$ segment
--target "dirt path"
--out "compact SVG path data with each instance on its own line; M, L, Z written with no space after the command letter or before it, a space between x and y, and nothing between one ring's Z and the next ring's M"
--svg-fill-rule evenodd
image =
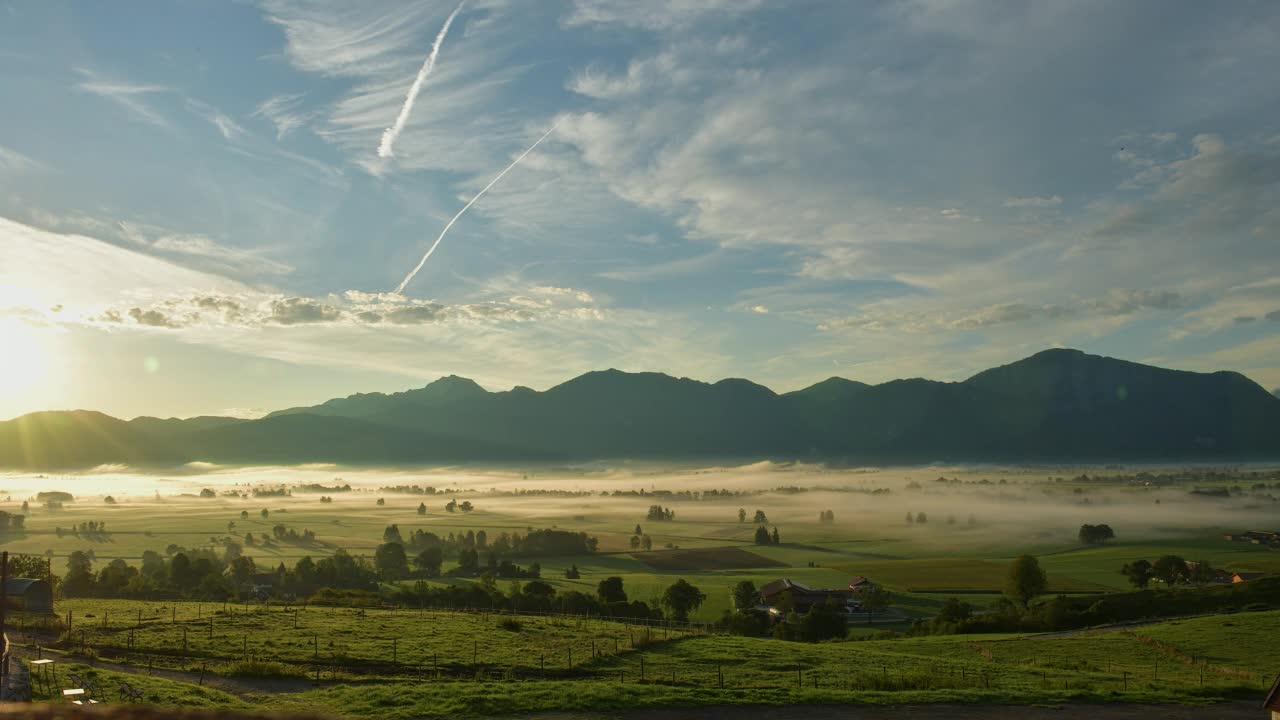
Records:
M248 697L257 695L301 692L315 688L313 681L298 678L251 678L229 677L205 673L202 685L241 697ZM150 672L144 667L111 663L69 654L55 656L59 663L77 663L125 674L155 677L193 684L201 684L201 673L161 668L154 668ZM13 654L27 662L36 658L36 653L30 648L13 646ZM60 671L60 677L66 676Z

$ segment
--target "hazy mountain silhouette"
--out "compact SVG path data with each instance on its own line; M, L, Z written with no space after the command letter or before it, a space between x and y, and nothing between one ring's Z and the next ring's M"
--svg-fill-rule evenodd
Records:
M836 377L781 396L749 380L731 379L708 383L654 373L590 372L540 393L524 387L490 393L469 379L451 376L406 392L358 394L309 407L285 409L257 421L207 417L187 419L140 418L127 422L86 411L36 413L0 424L0 466L67 469L107 463L160 464L200 460L231 464L321 462L388 464L614 459L706 459L811 458L837 461L1068 460L1277 457L1280 453L1280 399L1237 372L1196 373L1170 370L1067 350L1048 350L1014 363L988 370L959 383L906 378L873 386Z

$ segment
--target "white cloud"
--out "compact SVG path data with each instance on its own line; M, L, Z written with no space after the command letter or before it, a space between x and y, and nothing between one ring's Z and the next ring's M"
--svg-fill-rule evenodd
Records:
M47 171L48 167L42 163L16 150L0 145L0 172L22 172Z
M560 21L567 27L584 25L593 26L621 26L652 30L684 29L710 16L721 17L753 11L762 5L762 0L654 0L644 3L637 3L626 0L573 0L571 9Z
M1083 316L1107 318L1125 318L1146 310L1172 310L1182 306L1183 300L1179 293L1170 291L1114 289L1102 296L1082 299L1070 299L1055 303L1002 302L971 309L948 307L924 309L895 309L894 303L884 302L874 304L868 309L852 316L831 318L819 324L820 330L839 330L844 329L925 333L947 330L976 330L998 326L1035 323L1041 325L1047 322Z
M126 298L143 301L193 292L239 293L248 289L245 285L218 275L192 270L164 259L79 234L52 232L0 218L0 286L0 306L50 307L56 305L92 309Z
M270 121L275 128L277 140L282 140L294 130L304 126L312 120L315 115L314 111L304 111L300 109L305 93L284 94L271 97L259 104L252 115L256 117L263 117Z
M171 92L169 87L153 84L142 84L103 79L95 72L86 68L76 68L78 72L87 79L75 85L78 89L110 100L126 109L145 122L161 128L170 128L170 123L168 119L146 102L147 96Z
M1051 196L1040 196L1012 197L1007 199L1003 202L1004 207L1021 208L1046 208L1057 207L1062 204L1062 197L1058 195Z

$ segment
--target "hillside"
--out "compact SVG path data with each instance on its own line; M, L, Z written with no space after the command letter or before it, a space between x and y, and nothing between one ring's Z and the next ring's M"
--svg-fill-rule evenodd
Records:
M522 388L490 393L471 380L450 376L406 392L359 394L314 406L287 409L253 421L219 418L119 420L93 412L37 413L0 424L0 467L71 468L107 463L152 464L205 460L225 463L258 462L434 463L639 458L646 459L811 458L841 461L1058 460L1273 457L1280 454L1280 400L1238 372L1199 373L1170 370L1068 350L1049 350L955 383L906 378L873 386L836 377L783 395L741 378L709 383L656 373L590 372L542 392Z

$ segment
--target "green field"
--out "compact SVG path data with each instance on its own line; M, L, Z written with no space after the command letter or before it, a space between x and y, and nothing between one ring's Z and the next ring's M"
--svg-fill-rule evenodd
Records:
M63 573L70 552L92 550L97 570L115 558L137 565L147 549L165 554L170 546L222 550L251 531L256 541L240 548L261 570L344 551L371 557L391 523L405 535L420 529L444 536L482 530L490 537L548 527L597 537L597 553L511 558L523 566L539 563L543 580L557 590L594 594L601 579L620 576L629 599L655 603L678 577L687 580L707 595L690 620L709 624L731 608L732 588L745 579L759 586L783 576L814 587L843 588L852 575L865 575L892 592L892 610L873 624L854 623L847 641L812 645L581 617L523 616L410 608L327 608L301 602L260 604L58 598L58 622L12 617L18 643L94 663L94 673L153 671L141 680L150 702L235 707L240 703L360 717L411 717L738 703L1059 702L1063 701L1194 702L1258 693L1273 669L1267 641L1280 630L1280 613L1269 611L1180 620L1126 629L1050 636L984 635L883 639L884 631L906 632L914 619L932 617L949 597L962 597L983 612L999 598L1011 559L1024 552L1038 556L1053 594L1127 591L1123 564L1173 554L1233 571L1280 572L1280 551L1222 539L1221 532L1269 528L1275 513L1265 495L1204 499L1176 486L1059 482L1069 469L922 468L840 472L803 467L620 474L567 473L536 481L571 488L575 495L521 495L501 487L496 473L476 479L469 491L424 496L377 492L378 474L324 504L315 493L260 498L195 497L201 485L248 490L238 475L137 480L145 489L106 503L100 486L53 511L32 502L23 532L0 534L0 549L50 556L54 573ZM1117 537L1101 546L1082 546L1075 536L1081 522L1110 522ZM756 524L737 520L740 507L748 518L760 508L781 537L780 545L755 545ZM659 493L663 487L756 488L695 499ZM277 526L316 533L315 542L260 541ZM447 499L464 496L476 506L471 513L445 511ZM652 503L674 509L673 521L645 520ZM106 534L72 533L70 528L89 521L106 524ZM477 583L474 577L405 580L436 585ZM83 487L82 479L41 480L52 489ZM648 553L632 549L637 524L652 546ZM445 481L399 476L387 482L450 485ZM22 498L13 497L0 508L16 513ZM820 522L818 513L833 509L835 522Z
M786 704L814 702L896 703L931 702L1055 703L1070 700L1125 702L1206 702L1214 699L1255 696L1269 684L1274 666L1269 642L1280 630L1280 610L1174 621L1132 629L1057 637L978 635L806 644L719 635L681 635L628 645L626 635L639 629L613 622L520 618L525 627L515 633L498 628L499 617L453 613L370 612L356 616L349 610L310 608L302 612L304 628L288 630L289 613L280 608L215 617L215 641L197 641L195 631L210 608L179 603L179 622L144 611L144 631L136 634L148 647L129 658L100 655L92 670L63 661L60 670L96 673L104 687L112 687L117 674L132 668L126 680L144 689L149 703L239 707L246 701L281 709L320 711L355 717L404 717L497 714L741 703ZM213 681L223 666L197 653L240 654L232 630L246 635L251 655L265 654L309 668L314 645L305 632L341 634L345 638L332 649L322 641L318 685L288 684L287 691L263 694L239 689L236 697L215 688L220 683L236 683L235 677ZM174 654L181 645L181 627L187 627L190 658L172 667L207 670L211 688L146 676L157 645ZM125 604L84 601L77 606L80 615L127 614ZM93 630L83 621L89 646L118 637L121 629ZM399 672L391 672L388 636L402 636ZM560 657L539 668L539 653L560 649ZM424 660L437 649L446 652L438 670ZM568 667L565 647L582 653L573 668ZM473 662L468 644L479 643L480 652ZM384 664L360 673L361 662ZM593 659L588 639L596 639L598 653Z

